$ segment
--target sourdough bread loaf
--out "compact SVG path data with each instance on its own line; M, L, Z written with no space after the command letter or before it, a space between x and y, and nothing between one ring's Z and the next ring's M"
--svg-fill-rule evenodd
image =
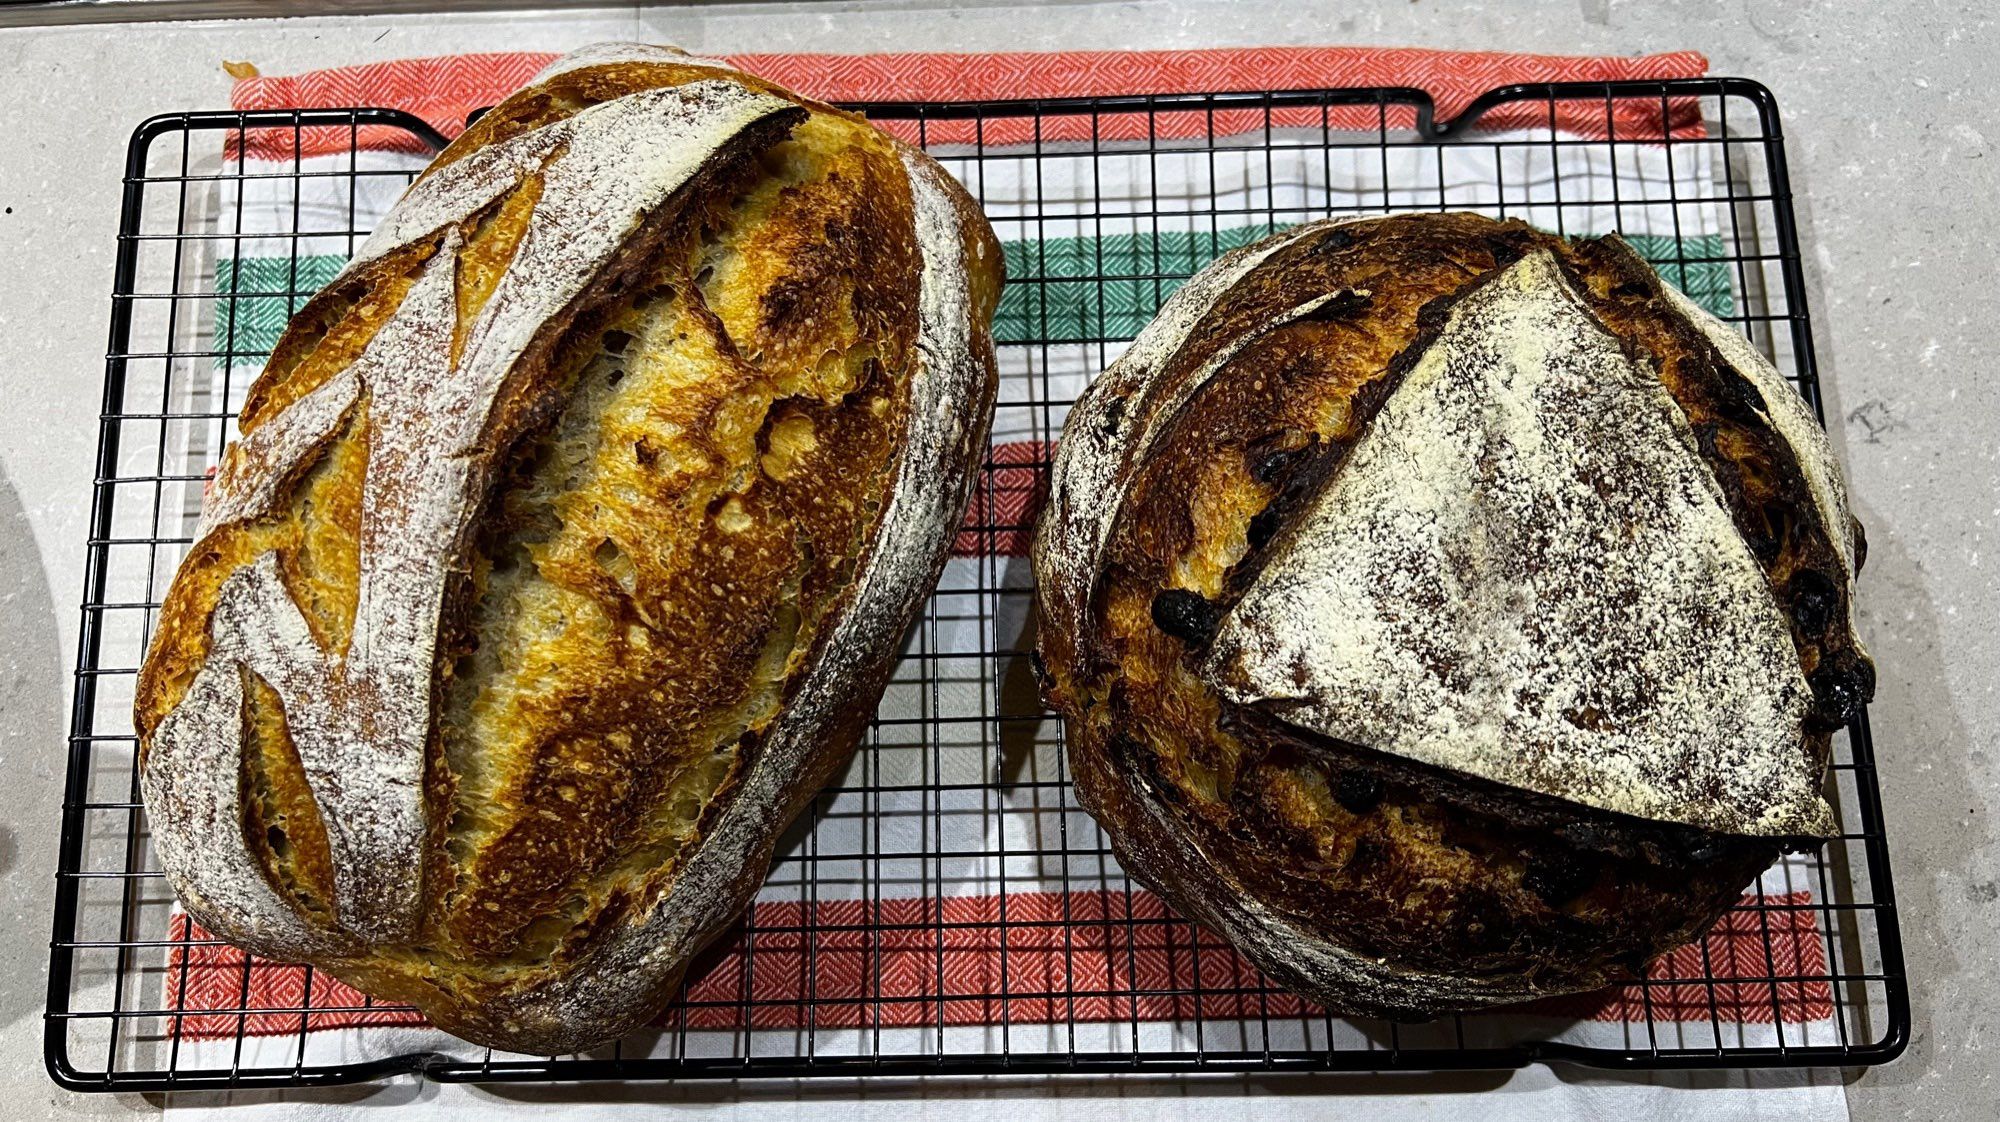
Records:
M1569 240L1470 214L1423 214L1309 224L1226 256L1189 282L1068 415L1035 550L1044 695L1066 718L1073 779L1125 866L1287 984L1339 1011L1411 1018L1599 986L1636 975L1651 957L1698 936L1783 849L1811 846L1836 828L1821 789L1831 736L1872 692L1874 673L1850 623L1860 542L1826 438L1797 394L1745 340L1669 287L1620 239Z
M136 695L145 798L162 869L195 920L258 955L313 963L381 998L410 1002L450 1032L506 1050L550 1053L598 1044L640 1024L666 1002L691 957L739 914L760 884L780 833L850 757L967 503L996 391L989 323L1001 280L999 247L969 197L932 160L849 115L677 50L618 46L570 55L484 116L430 165L342 274L295 317L252 390L160 619Z

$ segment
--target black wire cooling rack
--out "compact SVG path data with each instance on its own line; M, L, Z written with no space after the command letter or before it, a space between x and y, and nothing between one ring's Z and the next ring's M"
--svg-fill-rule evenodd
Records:
M1706 940L1611 996L1412 1026L1328 1018L1267 983L1225 947L1126 881L1066 782L1059 724L1037 706L1025 667L1031 627L1023 543L1063 408L1174 287L1215 253L1284 225L1340 213L1449 207L1518 216L1566 234L1624 229L1665 275L1745 331L1820 406L1778 111L1766 89L1746 80L1507 86L1441 124L1421 91L1386 89L861 106L882 124L926 146L980 198L1008 252L1010 280L996 328L1006 377L982 493L854 764L795 829L744 929L696 965L690 985L653 1030L587 1056L500 1055L454 1041L307 969L245 959L179 918L147 841L130 717L133 684L165 586L188 543L205 473L231 435L235 406L279 327L365 236L371 202L395 194L443 139L413 116L381 109L168 114L145 122L132 137L124 188L61 832L46 1028L46 1065L62 1086L96 1091L331 1084L412 1071L449 1081L848 1074L1503 1068L1556 1060L1619 1068L1869 1064L1896 1057L1909 1035L1909 1006L1866 715L1838 737L1828 787L1844 827L1820 852L1782 865Z

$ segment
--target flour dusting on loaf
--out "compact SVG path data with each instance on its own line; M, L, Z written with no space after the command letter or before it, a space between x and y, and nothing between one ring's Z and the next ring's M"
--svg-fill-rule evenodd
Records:
M1789 836L1829 833L1831 821L1802 729L1810 698L1786 622L1698 454L1686 420L1651 370L1626 352L1578 300L1548 253L1532 254L1462 300L1333 479L1221 625L1204 671L1231 701L1270 706L1286 720L1330 737L1609 811L1729 832Z
M268 555L228 578L216 610L238 623L224 630L212 665L199 674L180 705L154 733L141 789L152 816L155 844L164 874L192 915L214 918L252 952L297 955L332 949L344 941L302 917L292 902L280 896L244 843L242 821L246 774L240 740L212 734L216 716L236 717L244 708L243 662L253 659L252 640L286 657L261 659L263 674L281 675L285 664L302 651L310 658L313 637L278 583L274 556ZM261 616L250 629L240 626L244 616Z
M210 624L211 651L191 693L169 714L149 760L148 777L171 772L183 752L209 757L236 751L245 727L241 691L201 684L204 678L257 674L275 690L334 850L335 910L345 931L362 938L393 938L412 930L421 882L406 873L418 863L425 827L421 787L429 712L430 642L443 583L450 507L433 488L464 484L464 454L447 427L437 447L411 429L426 415L424 398L449 375L446 362L453 321L451 253L458 247L455 232L351 370L351 381L372 393L380 472L371 472L363 499L363 573L350 645L345 652L323 650L288 593L271 553L225 582ZM154 831L160 849L231 847L231 859L188 861L175 879L177 889L204 896L204 880L232 881L259 875L239 829L196 840L193 819L162 812ZM218 476L218 508L240 518L267 504L231 501L233 485L260 494L257 478L295 472L292 462L267 458L260 472ZM304 441L255 442L259 428L244 443L244 454L303 455ZM309 395L291 408L318 422L331 411ZM162 792L153 807L173 808L171 794Z
M264 516L286 496L284 489L298 470L327 441L333 438L361 394L361 383L352 368L340 372L226 449L207 491L194 537L201 539L218 527Z
M666 1000L687 961L749 901L783 829L852 750L968 499L995 392L989 321L998 292L999 249L962 189L925 157L855 119L672 49L609 45L583 50L545 71L561 88L511 97L419 179L331 287L309 303L280 342L206 502L196 543L169 593L138 692L144 790L165 875L198 921L259 954L311 961L381 997L418 1004L436 1023L494 1046L550 1052L588 1046L640 1023ZM601 650L605 665L515 666L523 682L581 693L548 706L517 690L519 745L444 744L443 713L472 728L447 685L482 675L480 643L519 634L516 651ZM539 572L545 612L484 637L485 596L506 596L523 564ZM648 721L723 738L713 757L646 757ZM740 679L660 679L690 649ZM868 457L812 467L825 481L786 480L818 450ZM594 440L588 475L575 447L540 444L553 430ZM582 569L561 548L596 519L611 529L582 543ZM629 822L591 819L615 793ZM501 914L521 916L487 931L458 918ZM607 839L602 852L557 851L583 836ZM569 826L546 841L526 829L553 820Z
M725 60L691 54L678 48L636 43L604 42L581 47L554 60L530 79L530 85L542 83L557 76L592 67L629 62L702 67L725 70L732 68Z
M498 146L494 160L462 161L416 184L350 270L468 217L517 183L536 159L560 152L541 171L548 179L515 261L472 326L459 362L451 364L457 232L448 234L399 308L350 372L370 400L371 459L363 503L359 605L349 651L287 650L277 686L335 851L336 911L345 929L368 940L405 937L415 929L420 903L421 848L426 833L421 788L430 717L434 643L450 559L487 487L481 446L494 396L533 338L582 291L639 221L698 171L720 144L759 118L790 108L786 101L717 80L642 92L592 107L550 129ZM243 726L237 712L218 707L180 715L180 737L208 736L235 744ZM309 442L286 439L244 451L270 457L263 477L290 473ZM213 634L224 651L229 630L277 628L269 613L217 611ZM233 476L218 479L216 508L239 517L260 506L233 498ZM328 409L310 396L291 408L322 424ZM204 674L235 673L224 659L211 658Z
M1808 483L1821 522L1837 545L1846 588L1850 597L1859 567L1855 521L1850 509L1847 488L1828 435L1813 414L1804 398L1788 383L1767 358L1740 333L1719 320L1677 290L1668 287L1666 297L1758 391L1767 417L1786 441ZM1849 615L1846 619L1847 638L1855 650L1865 655L1866 649Z

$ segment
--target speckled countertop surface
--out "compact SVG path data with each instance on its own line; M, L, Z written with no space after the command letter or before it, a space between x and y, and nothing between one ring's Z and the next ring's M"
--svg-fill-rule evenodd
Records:
M1993 818L2000 787L2000 585L1988 573L2000 560L2000 383L1987 368L2000 349L2000 266L1992 245L2000 218L2000 24L1983 1L1567 0L1474 3L1143 0L1026 5L915 3L623 7L550 16L510 13L0 31L0 104L7 105L0 173L0 238L17 262L0 277L0 768L0 911L13 937L0 946L0 1052L9 1118L157 1110L158 1099L68 1096L48 1083L40 1068L41 1016L68 672L73 651L123 146L135 122L161 109L225 107L229 86L220 59L251 59L269 74L364 60L477 49L558 48L604 38L641 38L705 50L978 50L1355 43L1610 54L1697 48L1717 72L1755 77L1773 88L1784 111L1822 378L1871 548L1860 596L1864 632L1882 670L1874 718L1915 1002L1916 1036L1903 1061L1848 1078L1846 1096L1855 1119L2000 1118L2000 829ZM714 1108L726 1095L681 1097L686 1109Z

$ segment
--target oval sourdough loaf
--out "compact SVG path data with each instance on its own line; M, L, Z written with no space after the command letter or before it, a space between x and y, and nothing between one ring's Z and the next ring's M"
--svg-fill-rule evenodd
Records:
M212 486L193 548L172 583L136 697L145 797L162 866L191 916L258 955L313 962L378 997L411 1002L450 1032L507 1050L550 1053L593 1045L639 1025L666 1001L692 956L737 916L760 884L779 834L850 757L963 512L990 421L996 377L988 324L1001 281L999 248L971 200L933 161L851 116L677 50L617 46L568 57L495 108L433 162L342 275L295 317L252 391Z
M1433 213L1305 225L1229 255L1189 282L1068 415L1035 551L1045 696L1064 714L1077 792L1130 870L1298 991L1348 1013L1414 1017L1595 987L1636 974L1652 956L1698 936L1784 848L1808 846L1835 828L1820 788L1831 736L1872 692L1873 670L1851 628L1852 580L1862 549L1826 439L1799 397L1742 338L1671 289L1619 238L1571 241L1474 215Z

